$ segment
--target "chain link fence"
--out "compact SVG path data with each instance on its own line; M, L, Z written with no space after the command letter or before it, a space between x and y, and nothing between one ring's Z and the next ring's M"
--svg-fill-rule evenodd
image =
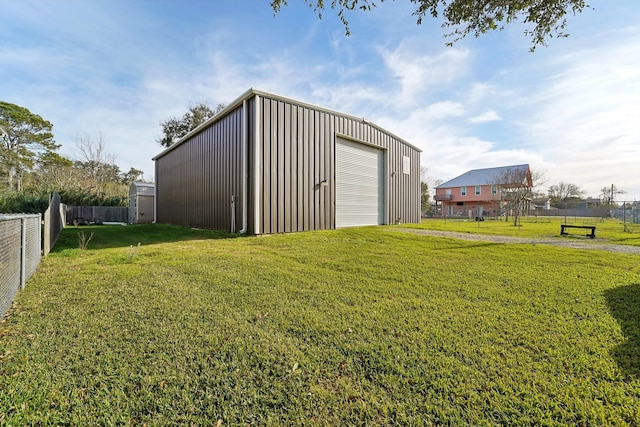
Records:
M19 290L24 288L26 282L36 270L41 258L41 239L42 235L41 218L40 214L28 215L0 215L0 317L5 314Z
M585 202L576 202L560 203L556 206L547 207L545 208L539 207L532 211L530 216L539 217L561 217L566 222L573 222L589 218L595 221L600 221L609 218L614 218L622 222L626 227L627 225L640 224L640 202L636 201L621 201L612 206L608 206L594 203L591 205Z
M44 241L43 236L42 217L38 214L0 214L0 317L4 315L9 308L18 291L24 288L27 281L37 269L43 254L46 256L54 246L65 224L66 206L60 202L60 195L54 192L50 199L49 206L44 215Z
M637 202L625 202L622 206L612 210L612 216L626 223L636 224L640 224L640 204Z

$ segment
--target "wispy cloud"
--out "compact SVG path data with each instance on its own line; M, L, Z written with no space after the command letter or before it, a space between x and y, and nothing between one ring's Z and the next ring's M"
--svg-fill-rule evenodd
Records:
M389 78L395 80L398 90L395 100L402 105L412 106L417 104L424 103L425 98L433 97L433 92L451 84L469 71L469 51L461 48L453 48L441 51L435 54L425 54L421 48L423 42L413 39L404 39L394 49L379 49L379 53L389 74Z
M624 38L611 39L599 46L579 49L563 57L555 58L553 62L556 72L544 80L535 88L536 94L530 98L527 109L530 113L530 121L524 121L524 131L529 134L533 144L551 162L554 177L586 187L590 194L596 195L601 187L621 180L628 181L636 174L640 158L640 123L637 119L637 112L640 108L640 30L628 32Z
M468 121L475 124L485 123L492 122L500 121L502 119L501 118L497 112L493 110L490 110L470 118Z
M358 116L364 116L423 149L422 161L436 178L448 179L471 168L530 162L533 168L547 170L550 182L575 182L592 194L608 183L634 189L640 157L640 122L636 118L640 96L640 30L633 19L622 27L616 8L625 9L625 17L640 16L640 6L628 1L600 7L583 27L577 26L568 40L558 40L530 55L525 42L512 43L511 37L521 37L519 31L494 34L480 40L470 39L446 49L438 27L415 26L411 4L385 3L370 14L352 13L352 37L346 38L340 22L330 17L320 20L303 5L290 5L274 18L268 6L248 8L240 2L198 3L198 7L144 1L79 2L48 3L26 0L0 1L3 24L0 28L0 98L26 107L53 122L56 138L66 151L73 150L73 135L102 133L123 169L133 166L153 174L152 156L161 150L155 142L161 119L182 114L191 103L231 101L251 86Z

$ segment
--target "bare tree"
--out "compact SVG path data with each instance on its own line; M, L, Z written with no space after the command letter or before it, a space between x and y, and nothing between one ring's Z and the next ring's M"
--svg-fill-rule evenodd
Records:
M100 132L97 137L92 137L88 135L78 136L74 140L77 151L74 167L82 171L82 182L87 189L97 194L106 194L109 187L120 181L120 169L115 163L116 156L106 150L106 141Z
M572 198L578 198L584 195L585 192L579 188L576 184L570 183L566 183L562 181L559 184L550 186L547 192L548 196L551 200L551 203L555 205L560 202L565 202Z
M531 199L533 194L534 188L539 185L543 179L544 173L538 171L532 172L528 165L519 165L500 168L494 179L500 190L500 199L507 221L511 213L514 225L518 225L521 217L529 212Z
M627 193L613 184L610 186L606 186L601 189L601 196L603 204L610 206L614 205L615 197L622 194Z
M432 193L436 186L442 183L442 180L433 177L428 175L429 169L423 166L421 169L421 212L428 214L434 214L435 206L431 203L432 197L431 198Z
M38 160L36 168L32 177L34 187L44 190L48 192L55 191L60 191L64 189L81 189L82 176L79 170L73 166L73 161L53 152L43 154Z
M106 141L101 132L95 138L89 135L75 136L74 141L77 150L76 154L77 161L89 162L114 163L116 158L114 154L107 151L106 148Z

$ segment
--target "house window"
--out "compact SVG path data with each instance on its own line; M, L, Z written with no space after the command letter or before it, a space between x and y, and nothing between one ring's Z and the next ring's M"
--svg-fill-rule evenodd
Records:
M466 187L461 187L461 196L466 196L467 190L466 192Z
M475 195L477 196L481 195L481 186L475 186Z
M446 189L445 192L446 195L450 196L451 194L451 189Z
M492 195L496 195L498 192L498 186L496 185L492 185L491 188L491 193Z

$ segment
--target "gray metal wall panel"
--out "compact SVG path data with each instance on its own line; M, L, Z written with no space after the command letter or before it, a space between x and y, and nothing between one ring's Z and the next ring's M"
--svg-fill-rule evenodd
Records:
M274 97L260 96L260 125L262 129L261 180L261 233L273 233L327 229L335 229L335 151L336 135L386 149L388 154L387 167L387 221L392 223L396 221L416 223L420 221L420 152L414 148L363 120L346 117L323 110L316 110L306 105L300 105ZM411 170L409 176L402 173L403 155L410 158ZM323 180L327 180L327 185L320 185Z
M335 149L336 135L386 149L387 155L387 222L420 222L420 154L418 150L366 121L292 101L258 94L259 106L255 105L256 95L247 98L248 116L247 132L248 138L248 233L274 233L335 228ZM228 230L231 226L231 194L236 196L235 229L242 229L242 132L243 120L242 103L237 103L232 111L172 149L156 158L157 222L188 226ZM411 172L408 176L402 173L402 155L410 157ZM256 130L259 136L257 159L255 151ZM328 185L320 185L324 179Z
M217 122L208 127L156 160L157 212L157 222L186 226L226 230L230 230L232 218L231 211L231 196L236 195L236 212L234 220L236 230L242 228L242 128L243 119L241 105Z
M247 172L247 187L248 191L247 198L247 233L255 234L254 224L256 205L255 201L256 195L256 190L254 184L254 174L258 172L253 169L256 153L254 152L255 142L255 125L256 121L255 118L256 112L255 97L248 100L246 104L248 109L247 122L248 153Z

